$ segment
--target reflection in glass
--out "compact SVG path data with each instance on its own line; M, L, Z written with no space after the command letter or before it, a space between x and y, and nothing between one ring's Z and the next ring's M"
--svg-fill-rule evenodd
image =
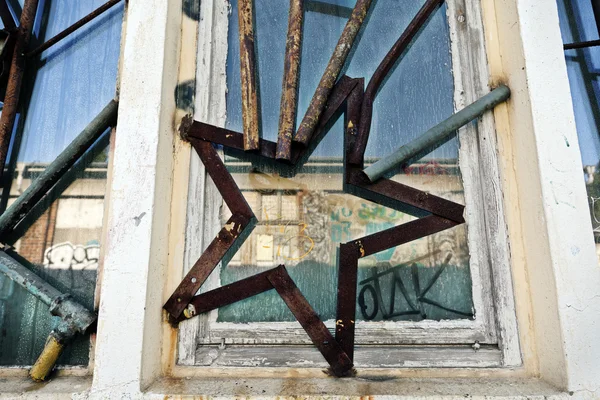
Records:
M4 200L11 204L69 144L80 132L115 95L123 8L120 4L43 53L39 60L31 60L22 96L25 100L18 133L21 139L20 149L13 150L10 162L15 168L11 183L5 187ZM108 131L57 186L62 186L63 193L57 190L26 218L27 222L11 239L17 252L31 263L36 272L62 292L70 294L84 306L93 309L101 239L108 158ZM1 274L0 279L0 365L31 365L38 357L50 332L58 323L58 318L50 316L47 307ZM35 30L43 36L32 47L53 36L103 4L104 0L55 1L39 1L45 15L39 15ZM89 357L89 337L78 337L75 343L68 346L59 360L59 365L87 365Z
M600 261L600 88L597 77L600 70L600 48L596 47L565 51L568 73L572 96L583 167L583 174L586 184L594 234L598 257ZM599 36L599 28L596 23L590 1L558 0L558 4L561 32L564 43L570 43L597 40Z
M226 164L260 222L232 260L225 260L220 274L221 284L227 284L284 263L295 282L323 320L333 319L335 315L337 288L337 251L339 244L410 221L414 217L344 193L342 189L342 123L341 118L316 149L306 166L294 178L284 178L268 167L226 157ZM466 230L464 225L360 260L357 314L359 320L382 320L463 319L472 317L473 307ZM431 19L411 48L387 80L375 102L372 130L366 155L368 163L389 153L400 145L411 140L453 113L453 82L446 11L443 6ZM288 6L272 7L268 0L256 0L256 23L263 138L276 142L282 81ZM334 1L326 7L318 3L307 2L305 18L298 117L300 122L354 4L350 1ZM367 82L379 63L425 1L402 0L376 3L345 73L352 77L365 77ZM464 205L462 182L458 165L458 141L454 138L392 179ZM242 322L295 321L282 300L272 291L220 309L218 315L218 322ZM229 26L229 44L227 68L227 128L241 132L241 104L236 4L233 0ZM225 206L221 219L224 224L230 215Z

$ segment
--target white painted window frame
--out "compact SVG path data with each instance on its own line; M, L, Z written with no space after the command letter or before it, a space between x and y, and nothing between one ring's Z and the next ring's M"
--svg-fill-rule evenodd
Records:
M465 217L467 222L474 307L476 311L476 320L401 322L358 322L357 327L357 365L373 367L384 364L390 367L410 366L463 367L515 367L521 363L510 267L508 238L504 220L493 115L488 113L475 124L468 125L460 130L460 163L467 207ZM316 350L310 347L289 347L284 357L281 345L310 345L310 341L298 323L216 323L216 310L180 325L178 362L183 365L225 366L270 365L300 366L309 360L322 363ZM194 119L223 127L226 119L226 83L227 37L229 6L226 0L202 1L198 48L197 88ZM449 0L447 12L450 29L455 87L454 100L456 109L460 109L490 91L481 8L479 1ZM220 196L197 156L191 155L184 272L189 269L221 228L220 209L224 206ZM219 276L215 272L203 286L202 292L220 286ZM433 352L422 345L453 346ZM333 321L325 321L328 327L333 330ZM277 350L264 347L277 344ZM387 357L385 362L379 361L384 353ZM258 350L248 345L261 346ZM300 360L291 365L289 360Z

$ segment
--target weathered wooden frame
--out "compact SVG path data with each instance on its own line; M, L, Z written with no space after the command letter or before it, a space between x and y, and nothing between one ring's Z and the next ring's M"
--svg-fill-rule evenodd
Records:
M477 126L471 125L461 131L476 131L477 135L459 134L461 145L461 156L467 204L474 203L465 217L469 226L469 243L472 250L476 243L488 242L489 246L479 246L479 254L472 258L473 286L483 290L474 290L474 302L479 315L476 321L450 321L394 324L381 322L378 327L359 326L357 340L365 344L389 345L399 342L414 345L421 343L436 344L462 344L451 350L438 349L446 355L436 357L417 350L396 350L398 354L404 354L411 365L450 366L480 366L519 365L520 361L508 258L508 247L501 206L502 195L499 190L493 117L487 114ZM235 346L226 350L231 356L223 365L245 365L253 352L247 349L237 348L236 344L264 344L305 343L300 330L289 323L279 323L263 329L260 324L242 324L214 323L214 314L201 317L202 321L182 323L179 347L179 362L183 364L201 364L204 350L199 352L197 358L194 344L220 344L232 328L238 333L222 343ZM452 42L454 70L460 72L455 75L455 96L456 108L460 108L488 91L488 77L479 2L447 1ZM227 18L215 14L214 18L204 19L208 23L200 25L200 57L217 61L210 64L212 69L199 71L198 77L201 82L211 82L205 88L201 86L197 103L197 119L220 125L224 123L224 101L215 101L215 95L224 97L225 81L223 72L225 40L217 40L216 46L210 42L212 35L227 29ZM213 236L209 230L218 223L218 209L213 208L213 201L218 199L211 183L203 180L200 166L192 160L189 210L205 222L201 228L188 226L188 233L197 236L204 230L209 238ZM499 350L483 348L476 353L466 346L481 340L499 344ZM186 258L192 258L188 252L198 253L199 245L188 240ZM220 8L219 2L204 2L202 12L210 12L213 7ZM362 358L360 348L358 356L366 365L377 366L369 357ZM471 170L470 165L482 165L477 172ZM199 205L193 201L202 199L211 199ZM211 99L211 110L202 100ZM493 267L494 288L491 285L492 275L490 260ZM395 332L390 336L381 336L381 332ZM309 356L314 353L294 350ZM405 365L401 362L394 365Z

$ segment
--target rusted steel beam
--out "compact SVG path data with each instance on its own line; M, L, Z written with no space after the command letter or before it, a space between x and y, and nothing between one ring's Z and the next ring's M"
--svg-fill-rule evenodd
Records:
M353 363L334 338L288 274L286 268L273 270L267 277L282 298L290 310L307 333L315 345L330 365L333 373L339 377L347 376L352 373Z
M254 32L254 7L253 0L238 0L238 22L240 49L240 72L242 92L242 107L244 142L244 150L248 151L257 150L259 147L259 113L256 59Z
M348 244L341 244L339 252L337 303L336 322L335 339L349 358L353 361L355 336L356 305L357 289L358 260L360 254L358 246L353 243Z
M180 322L200 314L208 312L218 308L226 306L270 290L274 288L272 284L267 277L269 274L278 269L284 269L283 265L278 267L218 288L193 297L182 314L176 322Z
M175 320L179 319L182 313L196 293L214 269L228 252L235 251L252 231L256 219L238 187L210 142L194 140L192 143L205 166L208 174L214 182L233 215L190 270L163 307Z
M361 238L351 242L358 247L361 258L422 238L445 230L460 224L453 221L434 215L425 217L367 236Z
M296 146L299 150L292 155L292 163L299 166L306 162L314 150L329 131L331 124L335 122L336 118L340 113L345 111L345 105L348 97L360 81L360 79L354 79L344 75L340 79L336 84L330 94L318 124L310 140L306 146L296 143Z
M184 136L185 140L197 139L214 143L236 150L243 151L244 149L244 134L211 125L196 121L194 121L187 132ZM275 159L276 147L276 143L260 138L259 144L260 143L258 154L259 155L267 159Z
M76 22L41 45L35 49L26 53L26 57L30 58L39 55L45 50L56 44L69 35L101 15L124 0L111 0Z
M11 63L8 81L4 100L4 104L0 118L0 179L3 174L8 150L18 109L23 77L25 70L25 58L24 53L29 44L38 7L38 0L25 0L20 19L20 24L17 30L17 37Z
M9 7L7 0L0 0L0 19L1 19L4 26L4 29L8 31L12 30L16 28L16 24Z
M352 167L348 166L346 169L346 190L361 197L399 210L415 216L424 216L432 213L460 224L464 222L464 206L459 204L388 179L382 179L375 183L371 183L361 170L357 167Z
M302 41L303 13L304 15L303 4L304 0L290 0L290 5L285 57L284 62L284 71L280 109L279 127L276 158L289 161L291 159L292 147L292 138L294 133L297 111L297 106L298 86L300 78L300 64L302 45Z
M427 0L426 2L384 58L372 76L367 87L363 101L361 115L361 119L355 147L352 151L352 160L363 159L369 136L372 120L373 104L376 96L383 82L396 62L406 49L417 34L433 13L445 0Z
M350 164L363 169L363 158L353 159L351 150L356 146L356 138L360 121L361 108L364 95L364 78L360 78L357 84L347 99L347 104L345 116L344 150L345 154L345 165ZM360 153L364 155L364 150Z
M357 0L351 16L343 31L331 58L322 77L310 103L307 111L294 138L294 140L306 146L309 143L318 124L328 99L350 52L354 43L356 37L366 17L371 5L372 0Z

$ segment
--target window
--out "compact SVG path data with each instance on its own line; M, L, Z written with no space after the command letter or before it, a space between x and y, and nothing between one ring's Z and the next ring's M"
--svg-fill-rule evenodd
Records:
M598 46L598 40L600 29L600 5L597 1L581 2L566 0L558 0L561 32L565 45L576 43L582 44L576 48L566 49L565 54L570 82L583 167L583 172L587 190L594 235L598 256L600 260L600 185L599 167L600 141L600 110L599 106L600 92L597 81L598 69L600 65L600 54Z
M495 135L492 115L488 115L462 129L459 135L392 179L465 205L467 224L360 260L357 306L356 367L439 366L512 366L520 364L506 236L496 160ZM337 248L339 244L414 219L410 215L343 193L342 160L343 124L340 118L295 177L286 177L264 165L224 155L225 163L260 222L238 252L213 273L201 290L205 291L232 282L283 263L302 292L330 329L334 327L336 300ZM486 57L478 2L450 0L433 15L387 80L375 102L372 128L366 155L368 163L382 157L489 91ZM179 363L210 366L261 366L322 367L326 365L299 325L276 294L265 293L180 324ZM236 4L217 0L201 4L200 35L195 119L241 132L241 104ZM288 6L273 7L269 1L256 0L256 30L263 139L276 140L288 11ZM300 122L354 3L350 1L324 2L306 1L298 113ZM424 2L405 1L375 3L345 68L345 74L367 80ZM196 156L192 157L186 242L186 268L190 267L230 215Z
M119 4L37 56L29 59L21 96L21 105L4 176L1 210L6 210L40 175L47 167L115 96L124 4ZM69 294L90 310L95 308L96 279L100 255L108 164L109 128L97 141L59 181L42 201L9 233L1 238L2 243L13 247L18 254L29 262L28 266L60 291ZM61 319L50 314L47 305L0 273L0 366L31 366L40 355L50 331L58 326ZM30 49L35 48L103 4L102 0L79 1L40 1ZM90 352L89 336L78 335L74 343L67 346L58 363L63 366L87 366Z

